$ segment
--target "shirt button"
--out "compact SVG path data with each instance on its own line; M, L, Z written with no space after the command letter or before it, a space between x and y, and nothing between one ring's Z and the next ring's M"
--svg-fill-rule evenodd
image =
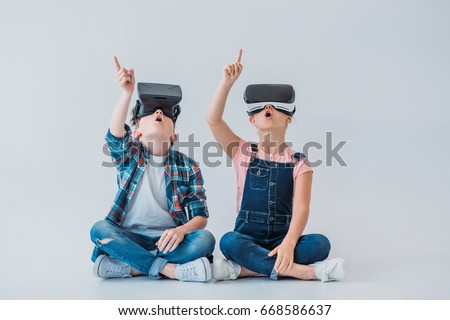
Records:
M258 170L256 174L259 176L260 176L261 172L259 171Z
M269 221L273 221L272 222L276 219L274 217L270 217L269 220Z
M274 186L276 184L274 182L270 182L269 184L270 186Z
M274 205L272 204L276 203L270 200L269 203L269 205Z

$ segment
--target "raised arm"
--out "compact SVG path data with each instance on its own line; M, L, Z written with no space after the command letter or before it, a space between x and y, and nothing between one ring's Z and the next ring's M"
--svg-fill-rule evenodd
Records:
M241 74L243 67L241 63L242 49L240 49L237 56L235 63L224 66L223 71L223 75L210 104L208 109L207 120L214 137L228 155L232 158L237 150L238 143L240 138L233 132L222 118L227 97L234 83Z
M120 66L117 57L114 57L115 67L116 67L117 75L116 79L119 84L123 89L123 91L113 111L110 122L110 130L111 134L117 138L123 138L125 134L124 127L131 98L134 91L135 82L134 69L126 69Z

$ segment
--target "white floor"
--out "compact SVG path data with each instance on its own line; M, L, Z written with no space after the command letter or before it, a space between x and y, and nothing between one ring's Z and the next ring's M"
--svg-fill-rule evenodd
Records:
M319 281L302 281L287 279L272 281L266 278L251 278L228 281L201 283L183 283L171 280L154 281L142 276L130 279L114 279L104 280L92 277L91 263L87 262L77 267L68 260L61 262L66 268L75 267L64 272L60 269L42 269L42 265L29 264L29 274L3 274L2 285L0 292L0 299L132 299L136 300L145 299L172 299L176 300L193 299L205 300L210 299L226 300L231 299L266 299L271 300L290 299L294 300L317 299L333 299L450 299L450 276L448 267L450 260L440 261L416 262L412 259L408 261L392 261L386 264L374 263L374 261L354 259L350 261L352 273L342 282L323 283Z

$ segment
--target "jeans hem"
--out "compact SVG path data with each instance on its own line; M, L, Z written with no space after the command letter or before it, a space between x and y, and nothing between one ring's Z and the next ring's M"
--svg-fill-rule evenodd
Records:
M148 276L151 278L156 280L161 278L161 276L159 273L164 267L168 262L168 260L161 258L157 257L151 266L149 272Z
M271 280L278 280L278 273L274 270L276 269L272 269L271 273L269 277Z

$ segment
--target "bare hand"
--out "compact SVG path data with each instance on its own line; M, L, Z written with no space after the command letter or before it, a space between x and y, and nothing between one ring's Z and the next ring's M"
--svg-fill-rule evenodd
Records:
M224 66L223 71L223 81L224 81L228 84L232 85L239 77L242 71L243 67L241 63L242 51L242 49L239 49L236 59L236 62L232 64L226 65Z
M135 82L134 69L129 69L129 70L122 67L120 65L116 56L114 56L114 61L116 69L117 74L116 79L120 86L127 92L132 93L134 90Z
M271 251L271 252L267 255L271 257L277 254L277 258L275 263L274 268L277 273L282 273L290 270L293 265L294 253L294 247L288 244L282 243L280 245Z
M185 234L184 232L177 228L172 228L174 229L168 229L164 231L164 232L156 244L158 248L158 250L166 254L169 252L171 252L176 249L179 244L184 240Z

